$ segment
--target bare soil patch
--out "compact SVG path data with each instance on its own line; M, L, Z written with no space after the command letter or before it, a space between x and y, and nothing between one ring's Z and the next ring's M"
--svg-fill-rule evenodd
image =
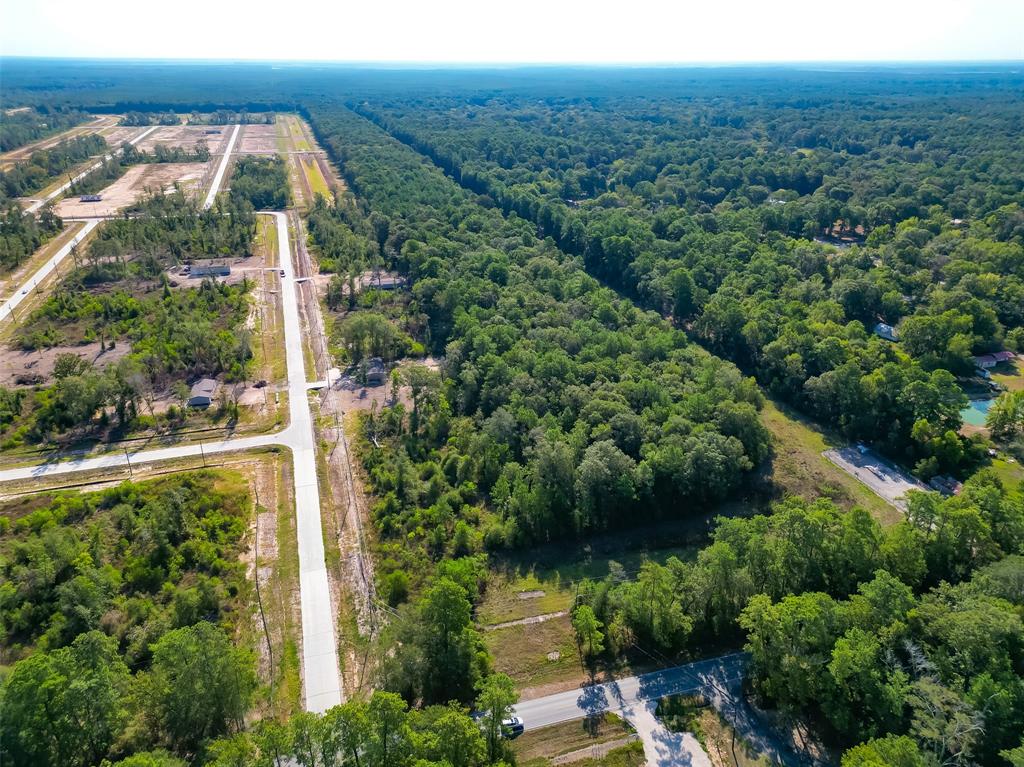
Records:
M117 126L102 130L99 132L105 139L110 147L117 148L126 142L143 132L147 128L138 127Z
M191 151L195 149L198 144L205 142L211 153L221 152L230 134L231 128L179 125L181 126L162 126L150 134L135 146L141 151L152 152L158 144L169 148L178 147Z
M204 175L208 167L208 163L163 163L133 166L120 178L100 192L101 201L88 203L82 202L76 197L61 200L56 206L56 213L63 217L111 216L137 201L147 189L170 191L176 182L188 189L196 187Z
M236 152L240 154L276 154L278 150L277 143L277 127L274 123L267 125L246 125L242 126L239 138L236 144Z
M99 341L89 344L70 346L60 346L32 351L9 347L0 349L0 386L8 387L27 386L51 383L56 359L61 353L71 353L91 362L98 368L115 362L129 353L130 349L128 344L119 344L113 349L101 351Z

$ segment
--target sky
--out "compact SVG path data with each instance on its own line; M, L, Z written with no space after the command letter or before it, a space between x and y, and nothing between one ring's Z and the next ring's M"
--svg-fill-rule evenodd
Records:
M0 54L8 56L286 60L453 63L676 63L1024 60L1024 0L759 0L449 0L300 0L293 2L258 0L0 0Z

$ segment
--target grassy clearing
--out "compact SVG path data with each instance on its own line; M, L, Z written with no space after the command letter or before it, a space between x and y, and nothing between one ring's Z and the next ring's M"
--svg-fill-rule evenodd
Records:
M263 292L258 288L256 292L258 301L262 295L263 305L259 307L255 320L254 335L259 341L252 344L254 356L254 378L262 378L269 381L282 381L286 379L286 356L283 318L281 309L274 295L281 296L280 277L274 272L264 271L259 280ZM274 219L267 216L257 217L257 232L253 251L264 258L265 265L270 268L276 267L278 263L277 233Z
M1013 391L1024 389L1024 363L1019 358L1011 362L1000 363L990 370L991 379L998 383L1005 389Z
M537 624L518 625L484 634L485 643L493 658L495 670L510 675L520 689L579 679L584 675L576 645L575 636L568 615Z
M298 639L301 629L300 621L296 619L295 605L299 597L299 568L296 525L296 516L293 512L294 500L291 488L291 463L286 453L273 456L273 475L277 480L278 491L276 501L277 526L276 531L277 559L270 585L269 598L264 603L270 625L279 627L280 637L275 654L275 708L277 715L283 718L301 710L301 681Z
M518 765L547 765L550 759L587 748L620 741L634 733L633 728L626 722L614 714L608 713L600 716L558 724L526 732L512 743Z
M762 419L772 435L773 455L765 478L780 496L798 495L808 498L827 496L843 507L859 506L867 510L884 525L892 524L902 519L902 514L856 479L828 461L822 454L827 448L844 443L787 408L767 402L762 412Z
M1019 496L1024 492L1024 467L1018 462L1010 462L1004 459L994 459L991 464L991 467L1002 482L1004 486Z
M669 730L676 732L690 732L695 736L709 756L714 767L769 767L772 763L770 759L753 749L718 712L698 696L668 696L659 700L656 714Z
M584 579L599 579L609 574L613 561L629 573L637 572L645 560L663 562L673 556L687 561L696 556L700 542L704 540L703 530L695 531L679 525L664 525L639 531L595 539L582 547L574 555L563 546L558 547L563 561L548 562L549 552L542 549L532 552L529 558L510 558L498 562L488 582L488 588L477 614L478 621L485 626L569 609L574 599L577 584ZM544 592L533 595L529 592Z
M305 158L302 161L302 167L305 174L311 190L314 195L319 194L329 201L333 200L331 192L316 160L312 158L309 159Z

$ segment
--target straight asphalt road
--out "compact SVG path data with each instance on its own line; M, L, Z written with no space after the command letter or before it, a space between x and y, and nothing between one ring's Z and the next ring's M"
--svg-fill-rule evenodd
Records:
M221 184L241 126L237 124L233 127L233 131L215 174L214 178L203 205L203 211L212 207Z
M74 247L84 240L89 233L100 223L100 219L89 219L81 230L52 257L44 264L9 298L0 307L0 321L12 313L22 301L28 297L29 292L41 283L71 251Z
M310 411L297 299L297 289L289 239L286 213L272 213L276 220L281 268L285 273L282 279L283 309L290 406L289 444L293 457L300 579L300 590L303 633L303 662L306 710L320 713L341 702L341 690L335 629L325 559L313 426Z
M778 763L795 766L796 760L766 729L743 699L741 686L747 663L746 654L736 653L650 673L520 702L512 712L523 719L525 729L533 729L606 712L616 713L631 723L642 740L648 767L710 767L710 759L692 734L670 732L654 715L658 698L669 695L700 695L715 706L744 739Z
M118 154L122 150L118 149L105 155L102 159L96 162L74 177L68 182L39 200L37 200L26 208L25 214L35 213L51 200L61 195L75 183L83 178L93 171L101 167L103 163L111 159L114 155ZM159 128L161 126L152 126L128 141L127 144L134 145Z

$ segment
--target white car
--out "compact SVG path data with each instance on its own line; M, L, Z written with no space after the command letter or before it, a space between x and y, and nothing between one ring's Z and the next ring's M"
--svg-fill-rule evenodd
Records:
M502 721L502 727L503 735L507 738L515 738L524 733L524 724L522 719L517 716L513 716Z

